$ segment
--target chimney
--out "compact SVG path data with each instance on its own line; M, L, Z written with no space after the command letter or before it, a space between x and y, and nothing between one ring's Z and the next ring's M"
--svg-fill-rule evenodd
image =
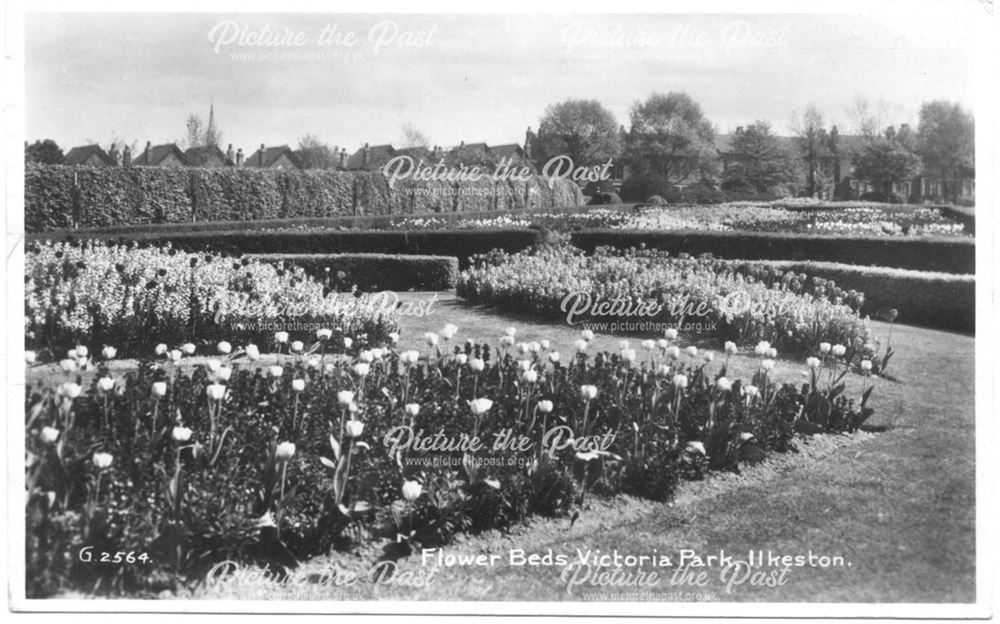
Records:
M151 141L147 141L144 152L143 160L143 164L149 165L151 160Z
M234 152L233 147L231 143L229 143L228 146L226 153L227 158L232 162L234 161Z
M365 143L363 149L363 155L362 166L363 168L367 167L369 160L369 149L370 151L369 143Z
M258 166L263 168L264 164L264 160L265 144L261 142L260 148L258 154Z
M347 165L348 157L346 150L347 149L343 147L339 155L339 165L341 169L346 169Z
M242 166L244 158L244 156L242 148L239 148L236 153L236 166Z

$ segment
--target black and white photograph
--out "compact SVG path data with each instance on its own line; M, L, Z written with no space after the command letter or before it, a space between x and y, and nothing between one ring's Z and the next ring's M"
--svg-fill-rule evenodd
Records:
M886 618L991 618L995 385L991 345L996 21L992 1L850 2L530 5L256 3L8 3L5 28L6 406L9 609L15 612L249 613Z

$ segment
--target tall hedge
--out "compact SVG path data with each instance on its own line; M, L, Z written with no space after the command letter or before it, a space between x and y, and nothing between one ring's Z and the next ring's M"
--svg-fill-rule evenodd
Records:
M301 171L221 168L89 167L28 164L25 173L25 227L30 233L65 228L108 227L118 225L366 215L419 214L440 212L479 211L583 205L584 199L576 183L559 180L551 187L539 176L527 182L482 180L474 183L399 182L391 189L381 172Z
M650 248L694 255L709 253L716 257L752 260L809 260L889 267L923 271L975 274L975 243L973 239L934 237L857 237L730 231L679 230L675 231L584 229L571 234L572 244L588 251L603 245L622 249L644 246Z

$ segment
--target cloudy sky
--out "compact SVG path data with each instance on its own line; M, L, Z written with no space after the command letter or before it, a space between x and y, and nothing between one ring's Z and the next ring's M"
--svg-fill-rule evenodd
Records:
M631 104L653 92L688 91L722 133L754 119L770 120L779 133L786 133L792 113L814 102L842 131L854 125L850 110L858 96L885 103L891 122L914 122L922 101L945 98L972 107L974 98L974 12L922 15L910 8L897 14L816 16L812 15L526 15L168 14L28 14L25 25L26 139L52 138L65 148L91 141L168 142L185 138L185 120L191 112L206 116L212 101L224 141L250 151L261 143L294 145L304 133L352 150L364 143L401 143L403 124L411 124L436 144L483 141L492 144L522 142L526 126L536 127L546 105L569 98L598 99L626 126Z

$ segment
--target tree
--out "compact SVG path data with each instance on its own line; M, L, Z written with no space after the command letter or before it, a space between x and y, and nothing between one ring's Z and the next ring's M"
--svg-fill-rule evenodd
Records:
M32 144L25 146L25 162L45 164L62 164L64 161L64 155L63 151L54 140L46 139L41 141L37 140Z
M815 195L828 185L830 181L830 172L823 167L823 162L830 152L830 141L828 133L825 129L823 117L819 110L813 105L808 105L801 120L793 114L791 128L795 136L795 142L805 163L806 191L807 195L811 197Z
M916 143L916 150L922 160L925 170L930 174L952 182L946 186L953 201L957 201L958 191L957 179L964 176L974 175L975 161L975 125L972 113L966 111L957 103L940 100L924 103L920 109Z
M908 125L903 124L898 131L893 126L889 126L882 135L867 140L855 158L855 175L871 183L887 197L893 194L893 185L910 179L919 173L921 166L920 158L915 151L915 138Z
M203 125L202 119L193 113L188 116L186 123L186 147L192 148L204 146Z
M408 122L403 124L401 129L402 135L402 143L401 147L406 148L412 148L416 147L429 148L431 145L431 140L411 123Z
M339 157L336 151L313 135L308 134L301 137L298 142L298 149L294 152L298 158L301 165L305 169L336 169L339 163Z
M731 148L733 162L728 166L723 174L722 189L763 193L796 183L798 175L797 161L782 149L777 139L771 132L770 123L759 120L748 126L737 128L732 139Z
M688 95L682 92L672 92L666 95L654 93L644 102L635 104L630 112L631 128L626 139L625 159L637 173L661 176L669 184L678 184L697 174L703 179L710 176L716 161L714 141L715 131L710 122L705 119L700 106Z
M591 166L605 163L609 159L617 158L621 152L621 138L620 127L613 114L595 100L578 100L570 99L547 107L540 121L538 136L539 162L544 163L555 156L568 156L576 166Z

